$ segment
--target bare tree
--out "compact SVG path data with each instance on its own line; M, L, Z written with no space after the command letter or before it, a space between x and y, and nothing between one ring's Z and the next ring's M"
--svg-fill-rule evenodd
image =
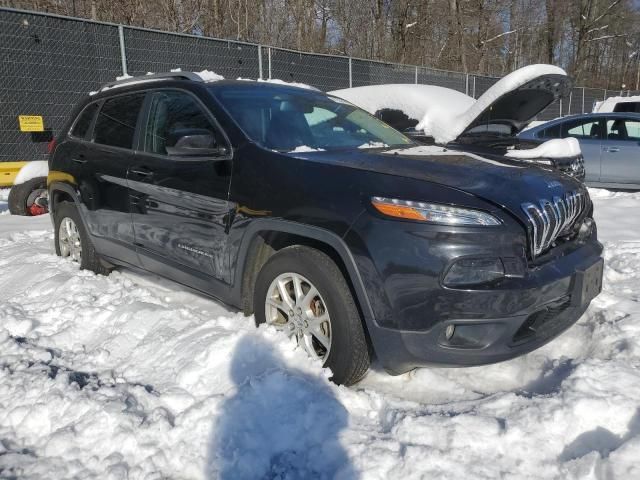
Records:
M465 72L500 75L523 65L543 62L556 64L568 69L578 82L593 86L612 88L640 83L640 6L633 0L158 0L0 0L0 5L194 34L236 39L315 52L337 53L386 61L416 64Z

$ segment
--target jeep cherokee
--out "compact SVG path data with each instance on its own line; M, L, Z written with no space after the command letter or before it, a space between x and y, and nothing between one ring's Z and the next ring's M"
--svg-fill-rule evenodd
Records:
M588 192L578 181L556 172L508 160L496 161L476 154L434 146L417 146L409 138L346 101L309 89L256 81L205 81L196 74L183 72L143 77L110 84L82 100L55 145L50 161L48 184L56 253L80 263L80 267L106 275L114 266L133 266L166 277L223 301L295 338L308 354L331 369L335 383L353 384L367 372L373 354L387 371L398 374L425 365L477 365L505 360L535 349L573 325L600 290L603 264Z

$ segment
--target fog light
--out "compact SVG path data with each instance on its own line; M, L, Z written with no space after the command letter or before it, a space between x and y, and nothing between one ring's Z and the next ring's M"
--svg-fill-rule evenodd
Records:
M504 267L500 258L483 258L469 259L467 258L456 261L447 273L444 279L444 285L452 287L456 287L476 285L493 281L504 277Z
M451 324L447 326L445 332L445 336L447 340L450 340L451 338L454 334L455 330L455 326L452 324Z
M478 324L464 324L460 323L455 326L451 324L446 327L444 333L444 338L440 338L440 344L447 347L474 349L481 349L497 341L504 333L505 326L501 324L488 323Z
M585 218L579 230L578 237L582 240L590 237L593 233L595 226L595 222L590 218Z

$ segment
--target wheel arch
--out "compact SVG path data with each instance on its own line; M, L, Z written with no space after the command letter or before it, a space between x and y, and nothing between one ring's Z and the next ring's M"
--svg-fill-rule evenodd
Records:
M245 239L240 250L236 267L235 284L236 294L244 314L249 315L254 312L253 299L253 294L256 278L261 268L272 255L283 248L294 245L302 245L318 249L329 256L341 270L351 290L357 307L363 320L363 327L368 338L374 317L364 284L350 250L342 238L332 232L322 228L298 224L293 222L272 220L256 220L245 234Z
M80 204L79 194L74 187L66 183L58 181L49 182L48 186L49 194L49 204L50 212L53 212L56 204L62 201L70 201L78 205Z

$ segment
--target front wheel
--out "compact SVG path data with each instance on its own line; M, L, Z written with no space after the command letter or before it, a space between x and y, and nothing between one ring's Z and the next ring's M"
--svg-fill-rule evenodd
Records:
M282 331L290 338L294 338L310 357L321 360L324 366L329 367L333 374L332 380L336 383L349 385L358 381L368 370L370 362L368 347L360 316L349 287L341 271L330 257L317 249L301 246L292 246L279 251L269 259L259 273L254 290L254 300L256 323L267 323Z
M96 251L85 229L76 206L73 203L64 201L57 204L54 210L54 223L55 249L58 256L70 258L73 262L78 263L82 269L92 270L96 273L106 275L110 273L110 269L103 263Z

